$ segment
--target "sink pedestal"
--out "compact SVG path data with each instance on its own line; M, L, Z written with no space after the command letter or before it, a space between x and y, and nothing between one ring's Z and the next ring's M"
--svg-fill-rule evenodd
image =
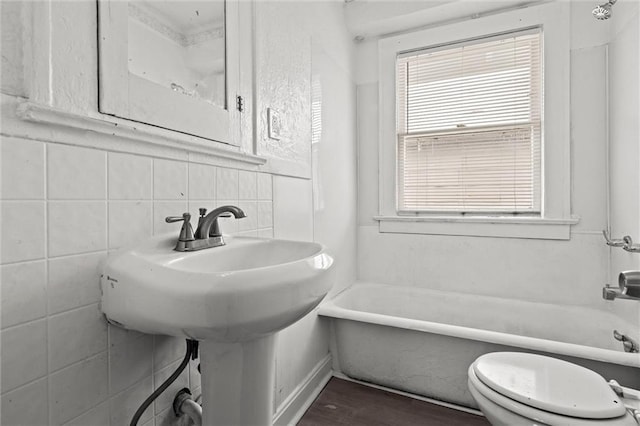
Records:
M221 343L208 340L200 342L200 349L203 413L203 425L211 426L226 425L252 426L256 425L265 426L272 424L275 363L275 333L266 337L239 343Z

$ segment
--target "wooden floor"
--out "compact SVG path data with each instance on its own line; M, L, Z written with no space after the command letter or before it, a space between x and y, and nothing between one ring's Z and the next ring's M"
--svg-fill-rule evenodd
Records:
M456 425L467 426L485 426L490 425L484 417L474 415L366 386L333 377L299 422L297 426L325 426L329 425L370 426L386 425L401 426L411 426L415 425L452 426Z

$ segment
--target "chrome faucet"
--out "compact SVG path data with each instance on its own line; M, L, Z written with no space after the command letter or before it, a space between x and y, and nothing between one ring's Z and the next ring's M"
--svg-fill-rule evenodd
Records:
M640 301L640 271L624 271L619 274L618 280L619 288L614 288L607 284L603 289L603 298L607 300L622 299L627 299Z
M614 330L613 333L615 340L622 342L623 346L625 352L634 353L640 353L640 345L636 341L624 334Z
M195 251L225 245L225 242L219 228L218 219L221 217L231 217L232 214L236 219L247 217L239 207L228 205L216 208L206 215L206 208L199 208L200 216L196 231L194 232L190 223L191 215L185 212L182 217L176 216L172 216L166 217L165 222L170 223L180 221L184 222L180 232L179 238L174 250L179 251Z

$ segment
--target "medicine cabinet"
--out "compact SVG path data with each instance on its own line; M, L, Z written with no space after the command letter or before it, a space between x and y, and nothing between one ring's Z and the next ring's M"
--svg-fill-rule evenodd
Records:
M99 0L99 111L103 113L233 145L239 145L239 114L236 103L239 74L239 58L238 39L239 17L237 0L217 0L213 1L175 0L160 1L154 0Z

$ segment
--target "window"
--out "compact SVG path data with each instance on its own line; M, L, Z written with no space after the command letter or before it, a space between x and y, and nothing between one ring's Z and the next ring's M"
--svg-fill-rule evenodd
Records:
M487 212L516 213L540 213L541 126L540 113L542 103L540 57L540 29L535 30L403 53L398 56L396 73L398 210L473 213Z
M379 232L487 236L513 238L570 239L571 227L579 221L571 216L570 93L570 6L565 2L548 2L439 26L383 37L378 42L378 104L379 214L373 218L379 222Z

